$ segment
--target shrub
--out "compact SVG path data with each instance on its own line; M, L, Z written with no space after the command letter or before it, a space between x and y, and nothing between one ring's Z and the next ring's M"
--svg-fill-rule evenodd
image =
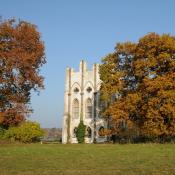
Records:
M7 139L19 141L25 143L29 143L39 141L39 138L43 136L44 135L44 131L41 129L39 124L35 122L27 121L24 122L20 125L17 127L11 127L7 130L6 131L4 135L4 138Z
M0 139L2 139L4 135L5 130L1 125L0 127Z
M84 143L85 131L86 127L83 122L84 121L80 121L79 125L78 126L76 134L78 142L79 143Z

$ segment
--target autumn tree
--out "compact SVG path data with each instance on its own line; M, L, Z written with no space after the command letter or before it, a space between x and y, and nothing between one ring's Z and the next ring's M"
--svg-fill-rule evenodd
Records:
M100 67L100 76L102 81L101 92L101 100L108 101L108 103L103 114L105 116L111 116L112 120L112 131L118 135L124 128L128 130L135 128L137 132L145 135L158 136L175 136L175 37L166 34L160 35L154 33L150 33L143 37L136 43L127 42L125 43L117 43L114 53L109 55L102 59L102 64ZM110 98L114 96L114 101Z
M136 78L139 80L138 87L138 91L142 92L142 99L143 103L140 109L140 114L143 118L143 131L147 134L155 136L175 136L175 37L166 34L160 35L154 33L150 33L152 34L147 35L139 40L138 49L137 47L136 53L135 60L133 65Z
M30 112L28 104L29 104L31 95L31 90L38 91L43 88L43 77L39 74L40 68L45 62L44 44L41 40L40 34L37 30L37 27L34 25L24 21L18 21L18 23L15 19L11 19L13 20L1 21L0 26L0 124L7 127L11 125L16 125L25 119L27 113Z

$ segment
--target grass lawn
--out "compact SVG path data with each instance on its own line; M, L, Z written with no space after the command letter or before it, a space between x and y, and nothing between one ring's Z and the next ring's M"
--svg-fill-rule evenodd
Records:
M91 144L92 145L85 144L87 145L58 145L54 144L52 145L48 144L44 145L37 144L19 145L12 145L0 145L0 175L175 175L175 144L137 144L129 145L131 144L121 145L105 145L101 144L97 145Z

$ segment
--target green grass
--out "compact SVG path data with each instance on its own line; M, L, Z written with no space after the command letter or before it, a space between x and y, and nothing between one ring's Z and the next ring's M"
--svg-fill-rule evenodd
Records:
M54 145L41 145L37 144L21 145L9 145L0 145L0 175L171 175L175 174L175 144L140 144L112 145L102 145L104 144L96 145L82 145Z

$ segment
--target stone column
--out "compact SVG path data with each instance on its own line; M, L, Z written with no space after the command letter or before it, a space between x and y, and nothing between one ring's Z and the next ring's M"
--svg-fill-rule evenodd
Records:
M68 108L67 125L67 143L70 143L70 132L71 118L71 114L70 110L71 106L71 80L72 70L70 67L68 70L68 106L67 104Z
M96 124L97 112L96 108L97 110L97 64L94 64L93 69L94 76L93 74L94 78L94 141L92 142L96 143L96 134L97 136L96 131Z
M79 70L81 73L81 94L80 92L81 96L81 105L80 116L80 120L83 121L84 111L84 76L86 69L86 64L84 60L83 59L80 63L80 70Z
M66 71L65 84L64 100L64 110L63 121L62 136L62 143L67 143L68 141L68 128L69 112L69 106L68 108L69 100L69 95L68 97L69 91L69 69L71 68L66 68Z

